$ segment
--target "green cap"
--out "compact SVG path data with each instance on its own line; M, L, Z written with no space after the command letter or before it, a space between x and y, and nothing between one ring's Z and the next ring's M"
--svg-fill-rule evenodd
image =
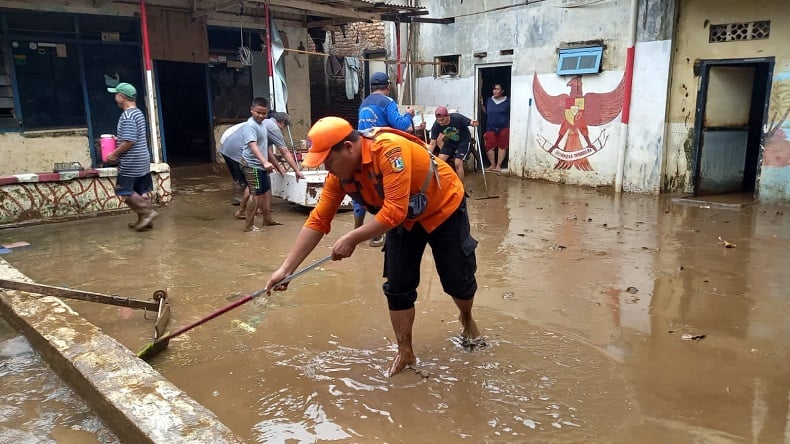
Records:
M111 93L120 93L132 99L135 99L137 94L136 88L132 85L128 83L119 83L116 87L112 88L107 88L107 91Z

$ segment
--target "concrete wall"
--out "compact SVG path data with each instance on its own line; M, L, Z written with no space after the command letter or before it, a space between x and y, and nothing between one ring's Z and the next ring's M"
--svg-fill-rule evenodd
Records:
M694 74L694 64L699 58L708 60L775 57L765 148L762 155L761 174L758 191L760 199L790 201L790 123L787 119L787 112L790 108L790 47L787 43L790 39L790 17L785 0L764 0L753 2L742 2L735 0L701 0L692 2L681 2L678 20L668 118L668 141L666 155L666 189L691 191L692 187L690 183L696 102L700 78ZM763 40L753 40L717 43L709 43L710 25L753 21L758 20L771 20L770 38Z
M8 175L0 175L0 228L55 221L75 219L119 212L128 211L128 207L115 193L117 168L100 168L81 171L56 173ZM150 195L153 203L157 205L168 205L172 199L171 179L169 165L161 164L151 164L154 189Z
M286 77L288 88L288 101L287 105L291 123L291 131L294 143L298 146L300 139L304 139L311 124L310 97L310 77L308 59L308 55L295 53L286 51L284 54ZM278 30L286 35L284 42L286 48L297 49L302 42L305 46L309 39L305 28L295 27L291 24L277 21ZM286 142L290 144L291 141L288 134L284 134Z
M87 129L76 129L65 131L60 130L44 131L36 131L21 133L13 132L0 134L0 176L26 172L51 172L55 162L79 162L84 168L89 168L92 163Z
M583 93L608 93L615 89L624 76L629 33L630 2L626 0L595 2L552 0L525 5L514 1L459 2L441 0L425 2L431 17L455 17L455 23L446 25L420 24L417 42L418 61L433 61L433 57L460 54L459 76L452 78L435 78L432 65L420 66L416 90L417 104L426 106L447 105L470 117L476 116L477 69L493 66L511 65L511 84L509 95L512 102L509 173L517 176L590 186L610 186L614 184L619 151L625 147L623 188L628 191L654 193L660 192L664 129L671 44L667 37L670 33L674 8L671 0L656 2L640 1L637 34L640 42L636 47L631 124L627 132L619 117L601 125L589 126L589 137L598 147L598 151L588 157L589 169L558 169L558 159L547 152L559 135L560 126L546 119L533 99L533 75L537 73L541 86L551 97L569 93L568 76L556 76L557 49L565 43L599 40L605 45L601 74L583 75ZM513 49L510 56L499 51ZM474 57L484 51L486 57Z

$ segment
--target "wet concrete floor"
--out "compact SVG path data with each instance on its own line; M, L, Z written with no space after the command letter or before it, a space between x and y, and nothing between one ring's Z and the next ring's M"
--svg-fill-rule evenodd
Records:
M639 442L788 442L790 438L790 375L788 361L790 330L790 214L786 208L757 205L734 211L672 204L667 197L625 195L617 199L607 191L526 181L488 174L489 194L500 198L476 200L486 195L480 175L466 176L473 235L479 240L476 318L488 340L488 347L470 352L453 342L460 329L451 299L443 294L429 254L425 256L414 335L421 374L409 371L389 379L383 375L395 349L381 284L382 253L363 244L350 259L329 263L292 283L288 292L255 300L177 338L150 363L166 377L212 411L237 434L251 442L307 442L337 440L349 442ZM275 198L275 218L285 224L256 233L242 233L242 221L234 220L226 171L202 167L173 170L174 203L155 221L155 229L140 234L126 229L130 214L2 231L2 239L27 241L33 245L3 257L37 282L146 299L158 288L167 288L173 310L171 330L188 324L260 287L284 258L307 212ZM67 301L86 318L135 352L152 340L153 324L138 311ZM340 213L332 231L308 260L328 254L332 241L352 227L352 213Z

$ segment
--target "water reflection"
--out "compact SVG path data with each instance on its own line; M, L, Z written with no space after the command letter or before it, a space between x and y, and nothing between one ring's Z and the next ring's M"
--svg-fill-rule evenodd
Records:
M71 443L95 442L106 443L117 443L121 442L108 429L92 410L61 381L32 348L25 338L16 334L4 321L0 319L0 408L0 441L7 443L35 444L48 442Z

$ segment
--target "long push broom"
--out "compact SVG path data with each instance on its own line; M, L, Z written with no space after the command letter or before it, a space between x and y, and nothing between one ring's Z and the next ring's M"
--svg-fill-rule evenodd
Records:
M483 174L484 185L486 192L486 196L476 198L475 200L495 199L501 197L498 195L490 195L487 183L485 172L485 166L483 162L482 153L481 147L479 145L477 139L477 129L475 126L474 131L474 138L475 150L477 151L480 162L480 167Z
M171 339L180 335L231 310L250 301L255 298L268 292L269 288L264 288L248 295L212 313L207 316L179 329L173 333L162 337L147 345L136 355L143 360L148 360L165 349ZM312 270L331 259L331 255L318 260L307 266L287 276L275 284L272 288L286 283L307 272Z

